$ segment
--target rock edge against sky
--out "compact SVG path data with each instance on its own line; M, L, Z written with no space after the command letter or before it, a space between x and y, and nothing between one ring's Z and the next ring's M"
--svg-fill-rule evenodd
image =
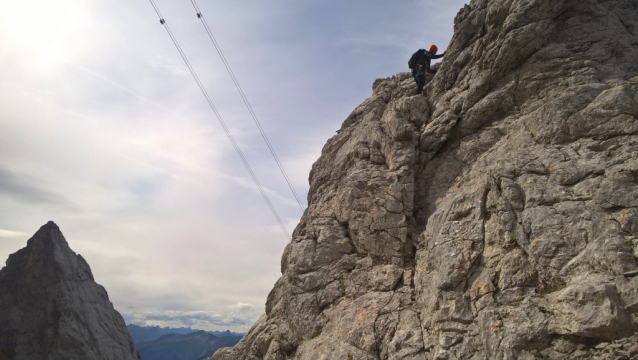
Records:
M414 96L415 84L408 72L374 82L372 96L355 109L325 146L310 175L309 205L281 259L282 275L268 297L265 314L236 347L218 350L213 360L266 359L475 359L602 359L636 353L638 324L638 120L638 1L474 0L460 11L455 20L455 33L437 75L427 81L427 96Z

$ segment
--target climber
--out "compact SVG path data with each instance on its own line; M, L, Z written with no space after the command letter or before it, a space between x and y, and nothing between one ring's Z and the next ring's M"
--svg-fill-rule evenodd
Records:
M420 49L412 55L408 63L414 77L414 79L417 85L417 95L422 93L425 82L425 72L434 74L437 72L431 69L430 65L432 59L438 59L444 57L446 52L444 52L440 55L436 55L438 48L436 45L430 45L429 50Z

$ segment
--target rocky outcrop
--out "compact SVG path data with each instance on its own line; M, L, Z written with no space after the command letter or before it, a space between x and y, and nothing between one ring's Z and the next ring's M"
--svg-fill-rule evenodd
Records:
M114 309L104 288L95 282L88 263L71 250L59 229L52 221L41 227L28 242L26 247L9 256L5 267L0 270L0 360L141 360L141 356L136 352L122 316Z
M372 95L347 118L338 134L329 140L310 174L309 205L281 259L282 275L267 299L266 313L235 348L219 350L212 359L438 359L638 359L638 263L638 0L472 0L455 18L455 33L438 73L426 85L427 96L414 96L415 84L407 72L375 81Z

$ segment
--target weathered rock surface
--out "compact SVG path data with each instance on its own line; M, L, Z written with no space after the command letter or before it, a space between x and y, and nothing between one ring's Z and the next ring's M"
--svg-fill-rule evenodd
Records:
M472 0L455 18L455 34L437 74L426 85L427 96L413 96L416 86L407 72L374 82L373 95L353 111L335 136L329 140L310 174L309 205L281 259L282 275L267 299L266 313L235 348L219 350L212 359L395 359L638 359L638 271L638 0Z
M0 270L0 360L141 360L141 356L136 351L123 319L113 307L104 288L95 282L88 263L70 249L60 230L52 221L45 225L28 241L27 246L9 257L5 267Z

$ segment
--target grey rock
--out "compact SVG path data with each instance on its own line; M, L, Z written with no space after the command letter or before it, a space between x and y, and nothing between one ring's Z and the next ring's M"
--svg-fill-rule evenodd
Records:
M309 205L282 257L282 276L268 298L265 315L236 347L215 355L213 359L551 359L603 359L627 356L616 348L590 346L606 342L629 347L638 340L638 316L633 310L638 301L638 278L632 276L638 267L638 1L634 0L533 0L472 0L455 18L455 33L436 75L427 79L426 96L412 96L415 85L408 72L374 82L372 96L356 108L326 145L310 173Z
M634 271L630 271L623 274L625 276L631 277L636 276L638 275L638 270L632 270Z
M573 280L574 284L554 293L546 295L547 303L546 310L553 314L548 325L549 331L556 334L572 336L605 338L614 339L620 338L630 327L628 323L629 318L621 304L615 284L604 280L597 280L577 278Z
M59 229L52 221L40 228L28 242L26 247L9 256L5 267L0 270L0 359L33 360L45 359L58 360L83 359L108 360L141 360L141 356L135 349L123 318L113 307L104 288L95 282L88 263L71 250Z

